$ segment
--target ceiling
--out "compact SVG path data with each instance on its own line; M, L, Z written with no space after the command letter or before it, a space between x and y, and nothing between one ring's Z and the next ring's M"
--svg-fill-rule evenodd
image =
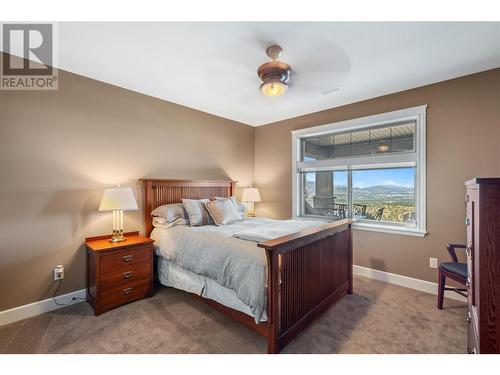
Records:
M247 124L257 126L301 115L485 70L500 66L500 23L413 23L300 22L296 23L273 22L241 23L121 23L59 23L58 28L58 67L71 72ZM260 82L256 72L259 65L269 60L264 51L272 43L279 43L283 48L281 59L292 66L289 90L281 98L266 97L259 90Z

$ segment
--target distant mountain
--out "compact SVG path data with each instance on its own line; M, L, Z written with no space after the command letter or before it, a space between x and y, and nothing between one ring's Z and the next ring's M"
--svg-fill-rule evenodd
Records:
M363 188L354 188L353 193L356 191L360 191L373 193L380 194L413 194L415 188L411 187L406 187L395 185L378 185L374 186L371 186ZM348 187L343 187L346 189Z
M353 201L356 203L383 203L406 204L414 204L414 187L406 187L394 185L377 185L375 186L370 186L362 188L353 188ZM339 201L344 201L347 196L347 186L335 186L334 196L336 196ZM306 182L305 190L307 196L315 195L315 182Z
M356 187L353 189L353 193L360 192L364 193L387 194L414 194L414 187L406 187L395 185L376 185L362 188ZM315 182L308 181L306 184L306 191L314 194L315 188ZM340 186L335 186L335 193L341 194L347 192L347 186L343 185L338 185Z

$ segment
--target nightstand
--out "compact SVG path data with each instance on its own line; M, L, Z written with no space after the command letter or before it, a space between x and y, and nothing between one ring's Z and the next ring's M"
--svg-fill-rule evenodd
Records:
M147 237L140 236L138 232L125 233L127 240L122 242L114 243L109 242L112 235L86 238L86 278L87 290L86 294L87 300L93 307L96 316L121 305L153 295L153 240Z

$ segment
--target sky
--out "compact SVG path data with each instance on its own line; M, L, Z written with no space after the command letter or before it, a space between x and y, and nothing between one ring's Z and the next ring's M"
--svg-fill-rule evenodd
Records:
M392 168L388 169L380 169L353 171L352 174L354 188L363 188L371 186L390 185L405 187L414 187L415 172L414 168ZM347 186L347 171L334 172L334 181L335 185L342 185ZM306 176L307 181L315 181L315 173L307 173Z

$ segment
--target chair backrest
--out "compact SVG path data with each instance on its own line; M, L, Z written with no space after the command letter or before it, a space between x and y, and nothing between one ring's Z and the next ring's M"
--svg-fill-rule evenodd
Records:
M353 204L352 206L353 213L354 215L358 215L365 216L366 214L366 210L367 206L362 204Z
M378 209L374 217L374 220L381 220L385 207L382 207Z
M462 249L466 249L466 245L460 244L446 244L447 250L451 257L453 262L458 262L458 257L457 257L455 249L459 248Z
M307 214L322 215L322 211L317 209L313 207L306 201L305 204L304 209L305 207L305 213Z

